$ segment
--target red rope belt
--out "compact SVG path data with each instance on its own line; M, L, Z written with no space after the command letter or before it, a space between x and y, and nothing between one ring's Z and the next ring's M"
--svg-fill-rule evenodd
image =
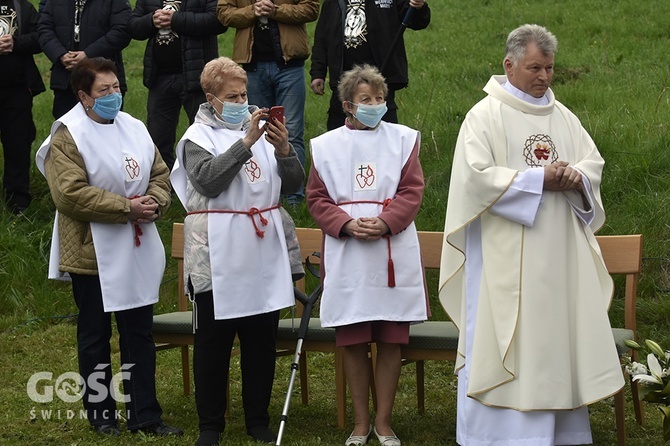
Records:
M388 272L388 287L396 287L395 276L394 263L392 257L391 240L391 236L388 234L381 236L387 240L388 260L387 266ZM369 200L363 200L345 201L337 203L337 206L340 206L352 204L375 204L382 205L382 211L390 204L392 200L390 197L383 201L384 202Z
M133 223L134 234L134 238L135 246L139 247L141 244L140 238L143 234L143 232L139 224L137 223ZM141 196L138 195L131 197L128 198L130 199L141 198L139 197Z
M255 216L258 215L260 223L264 226L268 225L268 220L261 214L281 207L281 203L276 205L264 209L260 209L253 207L247 211L229 210L201 210L191 211L187 213L187 216L191 215L215 213L232 214L240 214L247 215L251 218L256 234L259 238L263 238L265 231L262 231L258 226L256 222Z

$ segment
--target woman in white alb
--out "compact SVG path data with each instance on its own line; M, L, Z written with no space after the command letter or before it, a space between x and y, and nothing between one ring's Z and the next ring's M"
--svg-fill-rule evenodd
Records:
M49 136L38 151L36 164L47 179L57 211L52 241L49 278L61 278L66 274L71 278L74 298L79 310L77 337L80 374L86 382L83 401L89 421L99 434L118 435L119 431L115 400L110 392L101 400L98 392L89 385L89 376L95 373L105 375L94 379L109 390L112 376L110 353L111 313L115 314L119 335L122 370L129 377L123 387L126 392L127 426L131 432L141 431L155 435L181 435L182 431L161 421L162 410L156 398L155 379L155 346L152 339L153 305L157 301L165 264L165 253L154 222L171 203L168 170L157 151L143 123L120 110L122 99L114 63L105 58L91 58L80 61L72 71L70 83L80 102L54 123Z
M322 275L324 289L321 304L321 325L336 327L336 345L344 347L344 366L354 405L355 427L345 446L365 444L373 432L383 446L399 446L401 442L391 428L391 416L401 365L401 345L409 342L409 322L426 320L428 315L426 294L417 233L413 220L420 207L424 186L422 170L418 158L420 133L405 126L380 121L386 110L385 98L388 91L384 79L376 68L367 65L355 67L342 76L338 92L347 116L346 125L311 140L312 165L307 186L307 200L310 212L324 233ZM369 342L377 342L377 366L375 380L377 403L377 414L372 425L369 411L370 363L367 352Z
M232 344L237 334L240 341L243 401L247 434L258 441L273 442L276 436L269 428L269 406L274 376L276 335L280 309L294 304L292 277L283 223L280 194L290 194L299 189L305 174L295 151L288 141L288 132L283 122L262 123L269 111L247 104L247 77L245 71L229 58L221 57L207 63L201 76L201 84L208 100L200 106L193 125L189 127L177 147L177 160L171 176L175 191L188 213L185 222L185 278L194 303L195 341L193 362L200 435L196 445L201 446L217 445L224 429L227 400L226 390Z

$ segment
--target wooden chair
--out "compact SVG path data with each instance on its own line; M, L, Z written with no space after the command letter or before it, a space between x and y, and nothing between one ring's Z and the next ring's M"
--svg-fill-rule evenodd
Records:
M178 311L155 315L153 319L153 328L152 332L157 351L172 348L181 348L183 391L185 396L190 394L190 369L189 346L194 344L194 339L192 319L192 311L188 310L188 298L184 291L184 232L183 223L174 223L172 235L171 256L176 259L178 268L177 305ZM319 328L315 326L311 332L312 339L307 345L312 349L316 349L319 345L316 336L319 332ZM278 355L287 354L288 350L284 344L278 343ZM307 391L306 378L304 378L303 393L303 399L306 405ZM231 355L239 354L239 349L235 349ZM334 330L332 340L334 346ZM301 373L301 378L307 373ZM312 246L306 242L307 247ZM304 290L304 279L302 285Z
M334 353L335 369L335 386L338 426L344 429L346 413L346 380L344 372L342 349L335 346L335 329L322 327L318 317L311 317L307 334L302 346L303 350L300 360L300 378L302 403L307 406L309 397L307 374L307 351ZM296 345L301 312L299 303L296 317L292 318L280 319L277 338L277 350L281 349L287 352L294 352ZM321 251L322 234L320 229L308 228L296 228L301 250L301 257L305 259L314 253ZM305 278L296 283L296 287L305 293ZM314 265L318 267L320 261L318 257L313 257Z
M610 275L625 274L624 328L613 327L612 331L619 355L630 353L636 360L636 352L630 352L623 340L637 340L636 316L637 285L641 269L643 235L596 236L607 268ZM418 408L424 411L424 360L455 360L458 337L458 333L453 323L442 321L430 321L423 324L412 326L410 332L410 343L403 347L403 359L416 362ZM442 232L419 232L419 237L425 269L439 268L443 237ZM623 388L615 397L615 415L617 431L617 445L623 446L625 442L624 392ZM635 415L637 422L643 425L644 419L643 408L639 395L637 383L630 382Z
M178 293L177 306L179 311L155 315L153 319L153 328L152 332L157 351L176 347L181 349L183 391L185 396L190 394L190 372L189 345L193 345L194 339L192 320L192 312L188 310L187 297L184 292L184 235L182 223L173 223L171 257L177 260L178 268Z
M428 321L421 324L411 325L410 330L410 337L409 344L402 346L403 365L416 363L417 399L417 406L420 413L425 411L425 374L424 369L426 360L444 360L455 361L458 344L458 330L452 321ZM443 232L435 232L419 231L418 233L424 270L439 270L441 261L441 254L443 238Z
M625 345L624 340L637 340L636 316L637 288L642 262L642 250L643 236L637 235L597 236L607 269L610 274L625 274L624 327L613 327L613 333L619 356L629 353L633 359L637 361L637 352L629 350ZM623 389L614 396L615 406L615 415L617 431L617 445L623 446L625 441L624 391ZM629 378L636 421L640 424L644 424L644 413L638 390L638 385Z

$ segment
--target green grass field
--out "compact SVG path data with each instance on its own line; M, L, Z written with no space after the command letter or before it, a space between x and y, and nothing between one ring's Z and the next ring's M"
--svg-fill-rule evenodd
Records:
M421 158L427 186L416 226L422 230L443 230L452 154L459 127L467 110L485 95L481 89L492 74L501 74L505 35L523 22L546 25L560 40L553 87L556 97L579 116L607 161L602 190L608 220L600 234L643 233L645 238L643 271L639 293L638 325L641 339L650 338L670 347L670 254L670 92L670 27L670 2L663 0L632 2L628 0L547 0L542 2L489 0L428 0L434 14L428 30L404 33L410 61L410 87L398 93L401 122L422 131ZM74 317L76 311L69 285L45 279L54 209L45 180L34 168L31 187L35 200L25 215L16 218L0 205L0 374L6 384L0 387L0 444L63 445L193 444L197 436L197 418L193 397L182 396L179 355L175 350L158 353L157 385L166 420L186 429L184 439L167 440L125 435L117 439L102 440L89 431L86 420L68 419L67 410L80 411L82 403L34 403L25 392L30 375L44 370L53 373L53 380L64 372L77 370ZM420 416L416 410L414 366L404 367L397 399L394 426L404 445L455 445L455 383L452 364L435 362L426 365L426 413ZM311 403L303 408L296 392L283 442L288 445L342 445L352 424L343 431L336 428L333 357L329 355L310 355ZM146 119L146 89L141 85L144 42L133 41L124 52L129 88L123 109L141 119ZM647 424L643 427L635 424L630 403L627 407L628 445L662 445L660 414L654 406L647 405ZM224 444L247 445L240 393L239 369L236 362L231 368L231 411ZM595 445L615 445L613 402L608 400L592 405L591 418ZM308 94L306 109L306 140L324 132L328 98ZM271 411L273 428L277 428L289 376L289 358L279 358ZM34 151L48 134L52 122L51 91L35 97L34 112L38 133ZM176 308L176 265L169 259L157 313ZM158 227L168 248L172 221L183 221L184 211L175 203ZM304 206L292 211L299 226L315 226ZM612 306L612 322L619 325L623 292L618 290ZM220 37L220 55L231 55L233 30ZM48 86L50 61L38 54L38 63ZM433 294L434 317L445 318ZM114 347L114 362L118 368L118 347ZM184 116L178 132L187 128ZM430 277L433 292L437 277Z

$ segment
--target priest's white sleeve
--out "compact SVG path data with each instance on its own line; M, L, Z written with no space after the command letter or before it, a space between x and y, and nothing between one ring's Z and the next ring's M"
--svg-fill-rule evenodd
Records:
M518 172L509 188L489 210L492 213L523 225L532 227L539 207L542 201L542 197L544 178L544 168L532 168L522 172Z
M590 181L588 180L587 176L580 172L582 179L583 188L581 192L575 190L565 191L564 193L570 205L575 213L586 225L590 225L595 216L595 209L594 205L595 199Z

